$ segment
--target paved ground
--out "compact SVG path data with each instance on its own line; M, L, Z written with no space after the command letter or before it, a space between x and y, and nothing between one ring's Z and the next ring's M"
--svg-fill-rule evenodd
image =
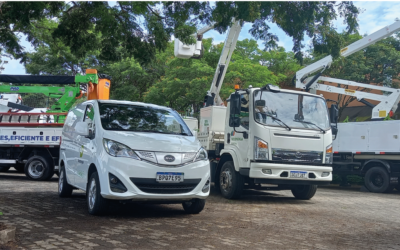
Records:
M0 221L17 226L17 245L23 249L190 249L360 249L400 249L400 193L380 194L364 193L354 189L322 188L318 190L316 195L311 201L302 201L294 199L289 191L271 192L247 191L243 199L235 201L225 200L214 190L207 202L206 208L200 215L186 215L180 205L120 205L114 207L109 215L101 217L90 216L87 212L84 193L76 191L72 198L60 199L57 194L57 178L53 178L51 182L38 182L28 181L24 175L13 173L0 173L0 210L5 214L0 217Z

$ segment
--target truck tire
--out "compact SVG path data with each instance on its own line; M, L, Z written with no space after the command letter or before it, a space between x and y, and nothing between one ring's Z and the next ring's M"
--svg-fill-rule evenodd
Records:
M99 177L97 172L93 172L91 176L87 185L86 194L87 203L88 209L89 214L94 215L102 215L106 213L107 212L109 203L107 199L103 198L101 194Z
M400 191L400 184L397 184L395 187L395 188L399 193Z
M23 163L17 163L14 165L13 166L16 170L18 173L24 173L25 164Z
M221 193L224 198L229 199L236 199L240 197L243 191L244 186L244 182L243 178L239 173L235 171L234 165L232 161L229 161L225 162L221 169L219 176L219 184Z
M25 165L25 173L28 178L32 180L42 181L47 180L49 180L54 174L54 167L49 160L43 157L35 155L30 158L29 158Z
M73 191L73 187L69 184L68 185L65 169L66 168L62 167L61 166L59 179L58 186L58 191L59 197L69 197L71 196Z
M183 201L182 205L186 213L191 214L198 214L204 209L206 201L205 199L195 199L194 201L184 202Z
M0 172L6 172L11 168L9 166L0 166Z
M296 199L307 200L311 199L315 194L317 190L317 185L296 185L295 187L291 189L292 194L294 195Z
M367 189L372 192L376 193L380 193L389 192L393 190L394 186L390 185L390 178L388 173L384 168L377 166L369 169L366 173L364 179L364 183Z

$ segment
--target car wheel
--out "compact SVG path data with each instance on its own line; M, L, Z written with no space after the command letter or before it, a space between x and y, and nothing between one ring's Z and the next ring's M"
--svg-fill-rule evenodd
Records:
M191 214L197 214L201 212L204 209L206 201L205 199L195 199L195 200L187 202L183 202L182 205L186 213Z
M102 197L101 194L100 183L99 179L98 174L97 172L94 172L91 176L87 185L86 194L87 203L88 209L89 214L94 215L101 215L106 213L108 208L108 200Z
M225 162L221 169L219 176L220 176L219 181L220 190L223 197L227 199L236 199L240 197L243 191L244 185L244 181L242 176L237 172L236 172L232 161L227 161L229 162Z
M42 181L45 180L49 180L54 174L54 168L53 166L48 159L45 158L40 156L31 156L33 157L29 158L25 165L25 173L28 178L32 180Z
M295 198L303 200L308 200L312 198L315 194L317 190L317 185L297 185L291 189L292 193L295 197Z
M367 189L372 192L376 193L380 193L389 192L393 190L394 186L390 185L390 179L389 175L385 169L377 166L378 167L373 167L368 170L365 175L364 179L364 183Z
M59 180L58 185L58 191L59 197L70 197L73 191L73 187L69 184L68 185L65 169L64 167L61 167L60 172Z
M0 166L0 172L6 172L11 168L9 166Z

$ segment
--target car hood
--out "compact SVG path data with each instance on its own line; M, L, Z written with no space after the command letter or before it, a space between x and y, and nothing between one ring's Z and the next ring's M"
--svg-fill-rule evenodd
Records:
M104 131L103 138L110 139L128 146L134 150L148 151L157 152L169 152L174 153L193 152L197 152L201 147L200 142L193 136L186 136L180 135L166 134L143 132L136 132L114 131Z

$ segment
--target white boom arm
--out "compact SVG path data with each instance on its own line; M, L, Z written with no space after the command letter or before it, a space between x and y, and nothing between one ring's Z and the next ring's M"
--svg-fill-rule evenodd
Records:
M242 28L240 21L235 21L230 28L226 39L224 45L219 61L210 89L207 93L206 100L206 105L222 105L223 102L219 95L220 90L232 55L236 45L240 32ZM201 54L202 46L201 39L198 39L197 43L193 45L185 45L177 39L175 38L174 53L176 57L186 59L199 57ZM210 30L214 27L214 24L201 29L197 33L198 38L201 38L202 34Z
M318 90L328 92L353 96L357 98L357 100L373 107L372 118L373 119L385 118L391 109L394 113L400 100L400 93L398 89L391 88L373 85L364 84L351 81L325 77L320 76L326 68L329 68L332 62L332 58L330 55L296 72L295 81L296 88L304 89L308 91L310 89L314 91ZM341 56L346 57L377 42L387 37L400 30L400 21L397 21L389 26L387 26L357 41L344 48L340 52ZM392 92L388 95L381 95L348 89L341 88L322 84L321 82L329 82L341 84L349 86L353 86L384 91L387 92ZM375 100L380 102L376 107L363 99ZM310 77L310 75L318 71L320 71L314 76Z

